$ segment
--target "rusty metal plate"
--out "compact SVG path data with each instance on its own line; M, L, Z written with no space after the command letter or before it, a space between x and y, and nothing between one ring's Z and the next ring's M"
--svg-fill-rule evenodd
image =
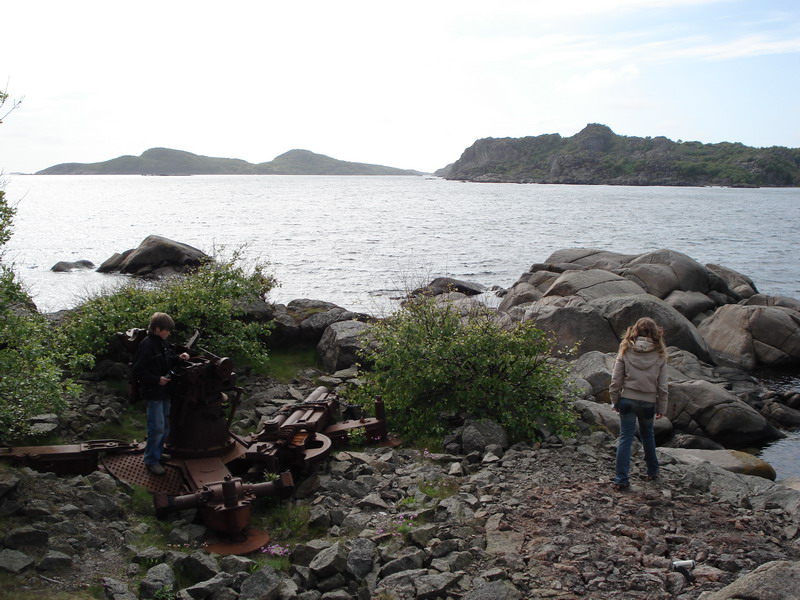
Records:
M209 552L222 555L243 555L255 552L264 546L269 542L270 538L269 534L265 531L254 529L246 529L244 539L238 541L234 541L229 538L221 536L211 536L204 544L204 549Z
M183 489L183 476L180 469L172 464L164 464L166 473L160 476L150 473L145 466L142 454L123 454L121 455L106 455L100 461L104 469L117 479L144 487L153 493L162 492L172 495L179 495Z
M227 477L231 476L230 472L220 459L216 458L204 458L183 461L190 484L191 489L200 489L209 484L221 482Z

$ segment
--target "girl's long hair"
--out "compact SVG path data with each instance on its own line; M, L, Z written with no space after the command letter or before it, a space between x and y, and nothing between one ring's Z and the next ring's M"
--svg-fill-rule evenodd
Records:
M645 337L651 339L655 346L658 353L663 356L667 355L663 329L654 320L648 317L643 317L636 321L636 323L628 328L624 337L620 344L619 351L620 356L624 355L627 350L633 347L635 342L638 337Z

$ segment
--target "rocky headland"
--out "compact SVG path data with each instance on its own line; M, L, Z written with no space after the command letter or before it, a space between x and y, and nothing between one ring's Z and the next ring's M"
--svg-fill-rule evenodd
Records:
M448 179L483 182L614 185L740 186L745 187L772 186L800 186L800 149L780 147L755 148L736 143L705 144L695 141L672 141L662 136L650 137L620 136L604 125L592 123L573 136L563 137L557 133L517 138L487 138L478 140L463 152L459 159L435 173Z
M763 366L796 370L800 361L800 303L794 299L761 295L748 277L718 265L701 265L686 255L668 249L633 256L591 249L567 249L531 266L503 295L494 317L508 325L530 319L553 334L560 349L573 349L570 392L578 417L577 435L566 439L541 430L540 439L510 445L503 429L472 414L450 433L441 448L416 449L355 447L338 450L304 479L284 503L305 513L313 535L285 550L276 531L267 552L289 554L289 568L279 571L247 557L213 556L203 550L205 528L193 522L191 510L171 516L168 531L134 513L131 487L99 472L83 477L61 477L6 466L0 473L0 512L4 523L0 568L14 587L45 592L56 589L77 590L100 582L108 599L153 598L168 589L178 598L299 598L303 600L371 598L514 599L527 598L794 599L800 574L800 493L791 481L776 481L772 467L741 450L782 436L785 429L800 426L800 392L768 390L752 371ZM647 314L664 326L669 347L670 406L657 428L662 476L657 482L637 481L628 493L617 493L610 488L617 420L607 401L608 380L619 340L628 324ZM252 377L244 377L245 399L233 428L250 432L285 403L300 400L318 383L336 389L358 383L353 362L371 318L322 301L304 299L282 305L254 302L249 317L274 321L274 344L316 343L325 372L303 372L289 385ZM62 420L42 418L42 429L56 431L63 440L90 439L95 426L136 408L104 381L125 369L110 361L89 374L86 394ZM466 312L485 306L480 286L440 280L417 293L430 293ZM692 571L672 570L676 560L696 561ZM634 473L643 472L641 451L634 456Z

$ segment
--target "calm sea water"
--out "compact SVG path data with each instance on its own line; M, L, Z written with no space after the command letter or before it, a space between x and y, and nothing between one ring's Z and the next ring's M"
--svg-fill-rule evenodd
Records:
M225 254L241 248L245 259L267 261L282 285L273 292L271 300L285 302L295 298L325 299L354 310L378 313L391 309L391 298L441 275L507 288L533 263L543 261L555 250L573 247L591 247L635 254L665 247L680 251L703 263L718 263L750 276L761 292L800 298L800 253L796 230L800 221L800 190L488 184L474 184L423 177L192 176L188 177L96 176L11 176L6 186L7 198L18 205L14 233L4 255L29 287L40 310L47 312L75 306L88 294L116 283L121 277L90 272L52 273L49 268L58 261L88 259L98 265L113 254L138 246L147 235L158 234L196 247L210 254ZM800 453L797 443L791 447L793 464Z
M751 276L762 292L800 297L800 264L796 228L800 220L800 191L792 189L754 189L474 184L419 177L209 176L175 177L105 176L12 176L6 187L7 198L18 202L14 233L5 253L31 288L39 309L47 312L74 306L90 290L113 283L116 277L88 272L52 273L49 267L61 260L88 259L98 265L111 255L137 246L147 235L157 234L192 245L212 255L242 248L249 258L269 261L281 284L272 297L281 302L303 297L333 301L348 308L371 311L380 300L442 274L490 285L509 286L533 263L544 261L554 250L572 247L593 247L635 254L665 247L681 251L703 263L718 263Z

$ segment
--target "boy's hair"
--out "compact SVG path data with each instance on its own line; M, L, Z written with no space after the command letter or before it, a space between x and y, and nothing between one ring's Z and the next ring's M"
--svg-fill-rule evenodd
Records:
M168 314L161 312L156 312L151 316L149 325L148 327L149 331L154 332L156 328L163 330L172 331L175 327L175 322Z

